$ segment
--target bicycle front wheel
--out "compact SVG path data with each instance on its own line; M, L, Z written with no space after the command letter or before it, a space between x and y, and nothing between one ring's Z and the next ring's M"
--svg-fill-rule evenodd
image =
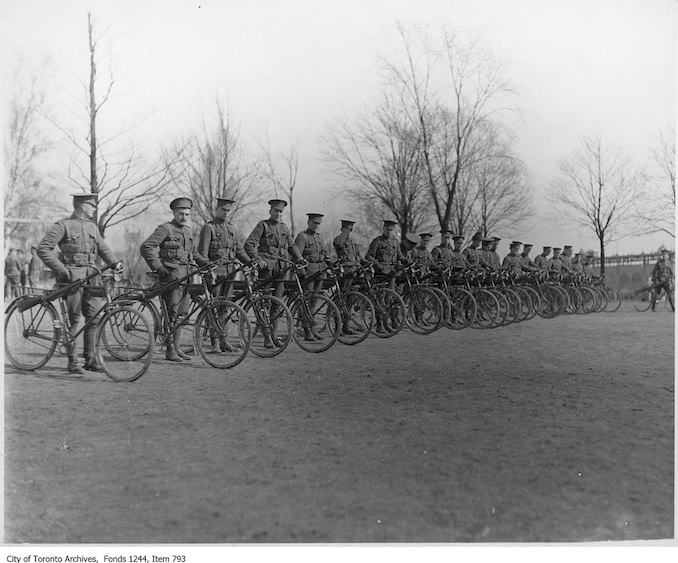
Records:
M287 347L292 337L292 316L289 309L282 300L272 295L263 294L255 296L251 301L247 301L243 306L252 329L250 351L257 356L264 358L273 357L283 352Z
M250 348L252 332L250 323L244 310L233 302L220 298L211 300L202 307L195 322L194 333L194 341L196 349L205 362L214 367L221 369L231 368L242 362Z
M607 304L604 310L606 312L616 312L621 306L621 296L618 291L612 288L606 288L605 290L607 297Z
M99 363L108 377L117 382L131 382L137 380L147 371L153 357L154 335L152 327L148 320L134 308L129 306L119 306L109 310L105 313L98 326L95 335L95 352Z
M50 303L39 303L31 307L24 309L21 305L25 298L20 298L11 303L6 312L5 325L5 353L7 358L13 366L19 369L29 371L35 370L45 365L54 353L61 334L58 324L56 311Z
M375 307L371 300L365 295L358 291L350 291L334 298L342 314L342 324L341 331L338 337L340 343L348 345L355 345L365 340L369 335L374 325L375 319Z

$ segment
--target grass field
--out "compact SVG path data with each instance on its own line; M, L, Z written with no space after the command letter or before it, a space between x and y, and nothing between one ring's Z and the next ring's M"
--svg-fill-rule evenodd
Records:
M5 542L95 543L366 542L429 542L584 541L670 538L674 532L674 314L635 313L626 302L623 311L612 314L577 315L529 322L491 330L439 331L427 337L404 332L389 340L370 339L352 348L338 344L323 355L306 354L292 345L280 357L268 360L249 357L233 370L219 372L195 360L180 365L156 359L147 374L133 384L115 384L99 374L68 376L63 356L34 374L5 369Z

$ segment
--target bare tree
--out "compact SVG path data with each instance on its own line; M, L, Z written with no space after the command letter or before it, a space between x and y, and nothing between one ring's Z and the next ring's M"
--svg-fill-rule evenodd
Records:
M295 143L290 146L289 152L274 157L270 142L267 134L267 145L262 147L263 157L262 173L263 177L269 181L273 187L274 194L278 197L284 197L289 201L290 229L293 238L295 234L294 211L294 191L296 187L299 163L298 144ZM278 160L283 160L282 171L279 169Z
M336 120L324 140L324 158L331 166L334 173L346 183L340 191L347 199L360 202L375 211L372 216L376 216L379 224L384 211L391 212L400 226L402 236L409 232L413 232L430 223L431 214L426 197L426 185L421 154L421 138L391 99L384 97L383 102L379 107L352 120Z
M510 102L516 94L516 88L505 75L504 64L483 50L476 40L465 44L455 35L443 31L439 50L431 48L428 36L411 36L399 25L404 59L385 62L387 84L399 91L406 113L420 138L425 176L429 192L441 228L449 228L454 212L455 202L462 178L486 156L484 138L489 123L498 128L501 118L515 111Z
M174 149L167 154L167 160L173 182L180 193L188 195L193 199L195 213L204 220L211 220L216 198L229 198L235 201L233 211L234 215L255 203L261 192L260 184L261 174L255 162L248 156L237 125L222 103L217 98L215 119L202 117L199 131L191 133L176 144Z
M649 152L654 165L654 174L650 177L638 203L637 220L639 224L639 233L644 234L663 232L675 238L675 205L676 141L675 132L672 131L660 134L657 144Z
M100 113L110 101L115 82L112 71L103 85L104 95L96 95L99 81L97 53L102 36L95 35L91 13L88 13L89 76L87 84L83 84L87 94L87 101L84 106L87 117L87 133L84 137L53 121L54 125L67 137L73 148L65 180L68 186L78 191L97 194L99 203L96 222L103 237L109 228L137 217L143 213L166 193L171 181L170 169L158 150L158 156L150 158L143 153L128 136L132 128L105 136L100 133L98 119ZM87 165L83 165L82 158L87 160Z
M25 70L27 66L23 62L15 68L9 104L9 121L3 151L6 173L6 180L4 192L4 235L5 239L19 235L26 235L33 221L44 218L48 212L54 208L54 192L45 181L38 168L39 161L50 149L53 143L45 136L41 121L47 111L45 94L36 74L28 75Z
M605 271L605 245L625 234L634 215L639 189L642 184L644 176L643 172L632 164L619 150L603 140L600 134L583 138L581 147L575 150L571 157L560 162L560 177L553 181L550 198L554 205L558 217L590 229L598 239L600 248L601 276Z

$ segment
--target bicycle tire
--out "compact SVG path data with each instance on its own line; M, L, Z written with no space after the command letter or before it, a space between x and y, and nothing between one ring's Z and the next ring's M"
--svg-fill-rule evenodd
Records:
M621 306L622 301L619 292L615 289L606 287L605 291L607 298L607 304L604 310L606 312L616 312Z
M492 328L498 325L501 311L499 302L496 296L488 290L483 288L475 288L472 292L475 301L477 305L477 311L473 322L470 326L477 329L484 328Z
M466 289L462 288L451 288L448 292L448 296L451 306L450 315L450 319L446 326L451 329L458 330L469 327L474 322L477 312L478 306L472 293Z
M375 306L375 316L378 324L381 317L383 331L375 330L374 335L381 338L389 338L394 336L401 331L406 322L406 306L401 296L395 291L389 288L375 288L372 295ZM384 320L388 321L384 324Z
M337 340L341 326L341 313L333 301L323 294L313 293L304 295L295 301L291 309L293 321L293 338L295 342L302 350L313 353L321 353L333 346ZM306 328L310 331L310 337L305 334ZM310 318L306 313L310 313Z
M443 315L442 304L439 297L430 288L419 286L415 286L410 288L403 298L406 305L407 316L406 317L408 326L413 333L421 335L428 335L440 328Z
M240 303L246 313L248 321L252 327L251 336L250 352L261 358L270 358L278 355L284 351L292 339L292 333L293 321L291 312L285 303L280 298L266 294L254 295L251 301L247 296Z
M95 334L95 355L105 374L115 382L132 382L138 380L147 370L153 358L155 336L150 322L133 307L126 305L121 305L108 310L104 314L97 327ZM115 353L111 352L110 346L115 346Z
M654 297L652 290L644 288L634 292L634 296L633 300L634 308L639 312L646 312L651 308Z
M8 305L5 315L5 353L7 358L12 365L20 370L31 371L38 369L46 364L53 355L61 337L61 330L58 325L58 316L55 308L50 302L40 303L22 311L19 310L19 304L25 298L18 298Z
M220 369L229 369L234 367L244 360L251 346L252 330L245 311L238 305L224 298L214 298L205 303L201 308L196 319L194 329L194 342L195 348L204 361L213 367Z
M335 296L335 303L338 307L342 316L342 324L340 332L337 338L340 343L347 345L354 345L366 340L374 327L375 317L375 305L364 293L354 290L342 293L341 297ZM341 305L336 303L340 298L343 302Z

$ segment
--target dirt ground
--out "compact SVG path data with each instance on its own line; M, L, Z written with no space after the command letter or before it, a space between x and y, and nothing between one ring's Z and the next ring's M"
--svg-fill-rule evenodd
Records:
M439 331L427 337L404 332L389 340L371 339L351 348L340 344L320 355L306 353L293 346L271 361L250 357L234 370L218 372L197 360L179 365L157 359L140 381L119 385L96 373L74 378L64 372L65 358L57 358L37 373L21 373L5 367L5 542L91 543L372 542L503 542L624 540L670 538L674 533L674 314L635 313L625 304L626 311L531 321L493 330Z

